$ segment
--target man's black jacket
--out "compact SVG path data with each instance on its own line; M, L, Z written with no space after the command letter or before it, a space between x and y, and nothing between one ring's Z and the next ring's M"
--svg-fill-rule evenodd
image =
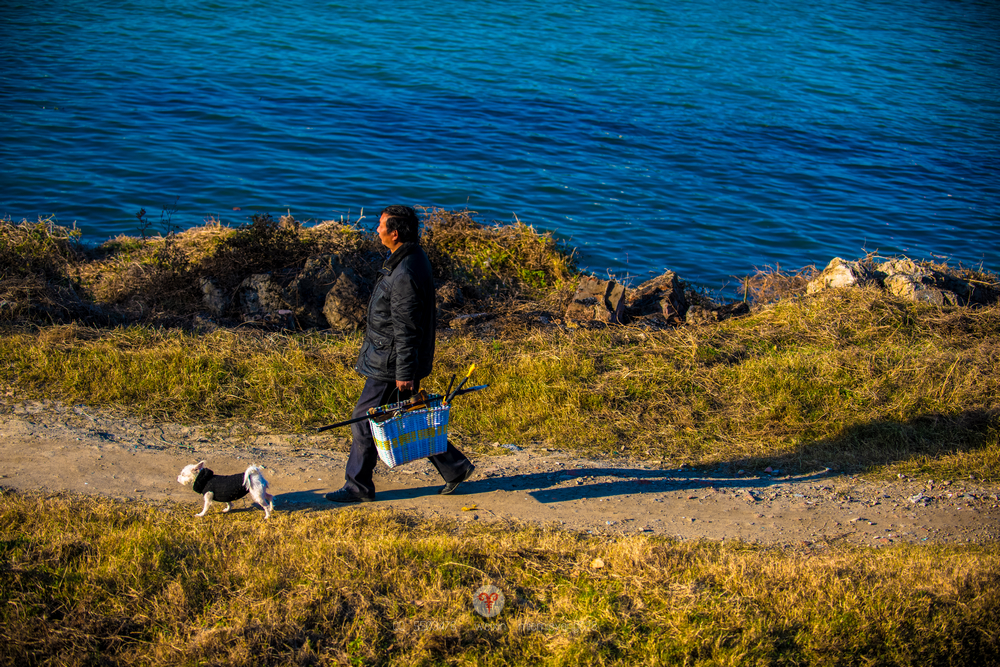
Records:
M432 270L428 257L418 243L405 243L388 258L381 270L368 306L366 334L355 369L364 376L386 382L419 380L429 375L432 369L435 341L436 311Z

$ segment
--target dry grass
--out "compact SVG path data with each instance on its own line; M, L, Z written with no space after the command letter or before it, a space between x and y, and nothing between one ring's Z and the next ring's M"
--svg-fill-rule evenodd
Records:
M754 275L745 277L742 282L742 289L744 296L744 300L760 305L767 304L783 299L805 294L807 283L818 275L817 267L810 265L802 268L793 273L782 270L779 264L773 267L767 266L763 269L757 269Z
M737 543L684 544L643 536L613 540L515 525L496 527L428 522L386 512L279 513L265 525L257 512L192 520L188 508L3 492L0 498L0 637L4 645L0 664L116 665L121 664L713 664L986 664L999 653L1000 552L995 547L898 547L877 551L832 547L785 552ZM538 324L538 314L563 307L573 288L572 256L525 225L493 227L477 223L470 212L428 211L426 244L441 282L457 282L467 297L466 311L499 310L491 328L440 336L435 373L424 385L437 390L472 361L491 390L467 395L454 416L453 433L465 448L482 449L497 441L735 468L766 462L788 470L822 467L882 474L919 471L937 478L1000 478L1000 305L968 310L904 302L872 289L801 295L808 274L766 269L747 284L757 304L750 315L713 325L654 331L628 327L571 330ZM363 278L381 255L372 235L342 222L303 228L288 216L276 222L268 217L234 230L215 224L168 237L115 239L85 258L77 253L72 233L47 222L0 225L0 255L29 270L1 277L0 318L21 323L0 330L0 386L15 400L46 398L114 407L155 420L251 424L255 428L305 430L349 414L362 383L352 369L359 336L218 330L208 334L150 326L197 310L199 276L233 285L250 273L291 269L316 253L337 254ZM501 587L508 604L494 623L473 612L471 594L485 582ZM996 276L970 270L967 279L996 282ZM129 326L106 327L116 317Z
M39 218L36 223L23 220L17 224L7 217L0 220L0 279L5 279L38 275L44 278L64 279L66 275L67 267L80 258L79 238L82 233L74 227L68 228L57 225L53 218Z
M0 320L32 319L50 323L88 315L88 309L74 291L74 269L84 255L79 244L80 230L58 226L52 218L39 218L36 223L25 220L15 224L9 217L0 219Z
M1000 480L1000 306L970 310L904 302L874 290L847 290L785 300L713 326L650 331L626 327L566 330L554 326L488 334L454 333L439 338L435 372L423 385L438 392L473 361L479 366L474 382L490 384L490 390L468 395L453 416L453 434L467 448L481 451L495 441L571 449L596 456L613 454L671 462L742 468L771 465L803 471L828 467L844 472L927 472L949 478L974 476L986 480ZM219 330L205 335L143 327L97 329L75 326L5 330L0 337L0 380L20 398L48 398L121 408L149 418L186 422L249 422L266 429L306 430L350 414L362 381L352 369L360 340L357 335L287 334Z
M1000 651L1000 553L995 546L934 547L902 546L876 551L827 546L786 552L738 543L684 543L644 536L610 539L514 525L492 527L429 522L390 512L355 510L277 514L266 524L256 512L192 519L189 509L67 496L46 497L5 492L0 507L0 531L3 664L117 665L225 664L229 665L634 664L738 665L753 664L985 664ZM500 615L488 620L474 613L471 595L483 584L495 584L507 599Z
M361 340L357 337L327 337L319 334L290 335L221 329L209 334L198 335L177 330L137 327L107 330L69 325L12 333L0 337L7 372L1 381L17 388L20 396L44 395L125 409L152 419L263 423L272 428L294 428L328 418L332 411L354 403L356 391L352 366Z
M488 294L505 298L524 296L531 298L543 297L553 290L560 291L575 274L571 252L559 245L550 234L542 234L519 221L515 225L491 226L476 222L471 211L449 211L438 209L424 210L426 229L424 242L439 280L452 280L464 285L469 285Z
M463 343L466 357L481 361L483 380L491 383L494 393L470 397L482 436L511 442L540 441L547 445L697 464L729 464L736 469L769 464L794 469L882 470L886 473L921 470L998 479L1000 458L1000 308L944 311L894 300L877 291L843 291L786 301L716 326L654 332L622 328L583 332L542 331L516 339Z

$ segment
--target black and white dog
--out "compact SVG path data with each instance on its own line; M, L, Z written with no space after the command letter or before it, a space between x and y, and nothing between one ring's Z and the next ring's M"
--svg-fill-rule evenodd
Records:
M223 513L229 511L231 502L244 497L249 493L253 499L265 512L265 519L269 518L270 514L273 509L273 495L268 492L268 481L263 477L261 468L255 465L249 466L243 474L223 475L215 475L212 470L205 467L206 461L186 466L176 480L183 485L193 483L194 492L203 494L204 506L200 514L195 515L200 517L206 514L213 500L226 503Z

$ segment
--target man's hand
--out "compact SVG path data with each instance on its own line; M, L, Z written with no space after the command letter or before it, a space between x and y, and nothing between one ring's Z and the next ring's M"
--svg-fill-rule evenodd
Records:
M412 392L415 387L415 381L405 381L397 380L396 383L397 389L400 391L408 391Z

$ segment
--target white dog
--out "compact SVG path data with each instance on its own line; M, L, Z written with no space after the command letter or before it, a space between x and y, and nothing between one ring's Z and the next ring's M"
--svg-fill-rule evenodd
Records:
M206 460L186 466L176 480L183 485L193 483L194 492L203 493L204 501L203 511L195 516L205 516L213 500L226 503L223 513L229 511L231 502L244 497L249 493L253 499L265 512L265 519L269 518L270 514L273 509L273 495L268 492L268 481L263 477L261 468L255 465L249 466L243 474L223 475L215 475L212 470L205 467Z

